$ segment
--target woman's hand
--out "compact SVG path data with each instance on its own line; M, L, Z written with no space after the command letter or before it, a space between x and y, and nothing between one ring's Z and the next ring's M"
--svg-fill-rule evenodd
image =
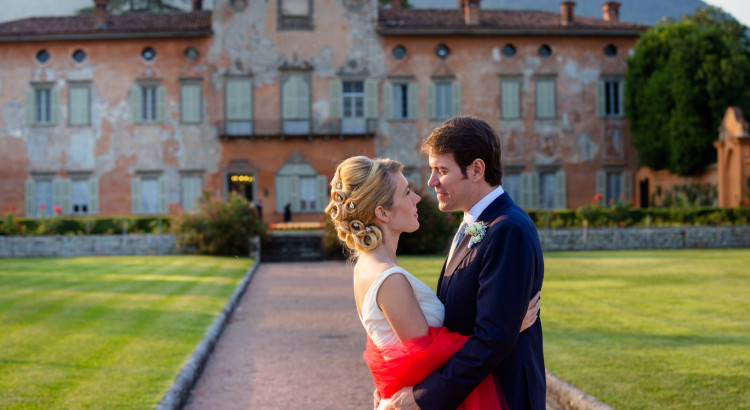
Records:
M540 308L540 291L530 300L526 314L524 318L520 332L522 332L532 326L536 321L538 317L538 313Z

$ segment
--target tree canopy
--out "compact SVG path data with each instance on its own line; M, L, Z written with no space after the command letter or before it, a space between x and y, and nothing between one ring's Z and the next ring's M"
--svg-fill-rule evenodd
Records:
M638 41L627 63L625 99L625 111L641 164L654 169L665 169L680 175L691 175L716 161L716 151L712 143L717 137L717 131L727 107L739 105L746 113L750 107L750 39L747 34L747 28L716 7L705 7L677 21L665 21L645 32Z
M185 11L189 0L110 0L107 7L108 13L115 14L146 12L162 12ZM95 10L92 6L76 10L76 14L91 14Z

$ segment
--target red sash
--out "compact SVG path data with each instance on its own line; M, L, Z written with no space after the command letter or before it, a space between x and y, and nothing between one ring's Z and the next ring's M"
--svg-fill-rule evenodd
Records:
M427 335L408 340L401 344L390 345L379 348L368 337L367 346L363 356L371 372L376 387L382 398L389 398L404 386L414 386L442 365L464 345L468 337L455 332L451 332L445 327L430 327ZM494 409L509 409L499 385L496 387L494 378L491 374L481 382L466 399L459 409L469 410Z

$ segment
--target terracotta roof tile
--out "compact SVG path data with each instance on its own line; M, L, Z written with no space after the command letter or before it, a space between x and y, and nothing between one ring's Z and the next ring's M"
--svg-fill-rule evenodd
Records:
M207 35L211 33L211 11L194 11L190 12L162 13L138 13L118 15L108 15L106 28L97 28L95 24L94 15L85 15L58 17L34 17L12 21L0 24L0 38L7 37L30 39L37 36L59 36L63 37L75 35L111 35L116 34L161 33L201 33Z
M527 31L540 30L564 33L573 33L585 31L602 31L637 32L647 30L647 26L633 23L621 22L610 22L600 19L580 16L576 16L572 24L565 26L561 25L561 18L559 13L540 11L506 10L481 10L479 24L474 26L465 25L463 12L456 9L381 9L379 16L379 27L381 32L398 31L451 30L481 33L485 31L503 30L512 31Z

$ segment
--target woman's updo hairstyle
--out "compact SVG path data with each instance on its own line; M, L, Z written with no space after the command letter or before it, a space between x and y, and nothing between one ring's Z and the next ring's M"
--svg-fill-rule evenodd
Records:
M331 199L326 208L326 213L331 217L337 232L338 238L354 253L375 251L382 243L382 231L374 224L375 216L375 210L379 205L389 209L393 203L393 196L395 189L395 183L393 175L403 171L403 165L396 161L388 159L373 159L363 156L356 156L344 160L338 165L331 183Z

